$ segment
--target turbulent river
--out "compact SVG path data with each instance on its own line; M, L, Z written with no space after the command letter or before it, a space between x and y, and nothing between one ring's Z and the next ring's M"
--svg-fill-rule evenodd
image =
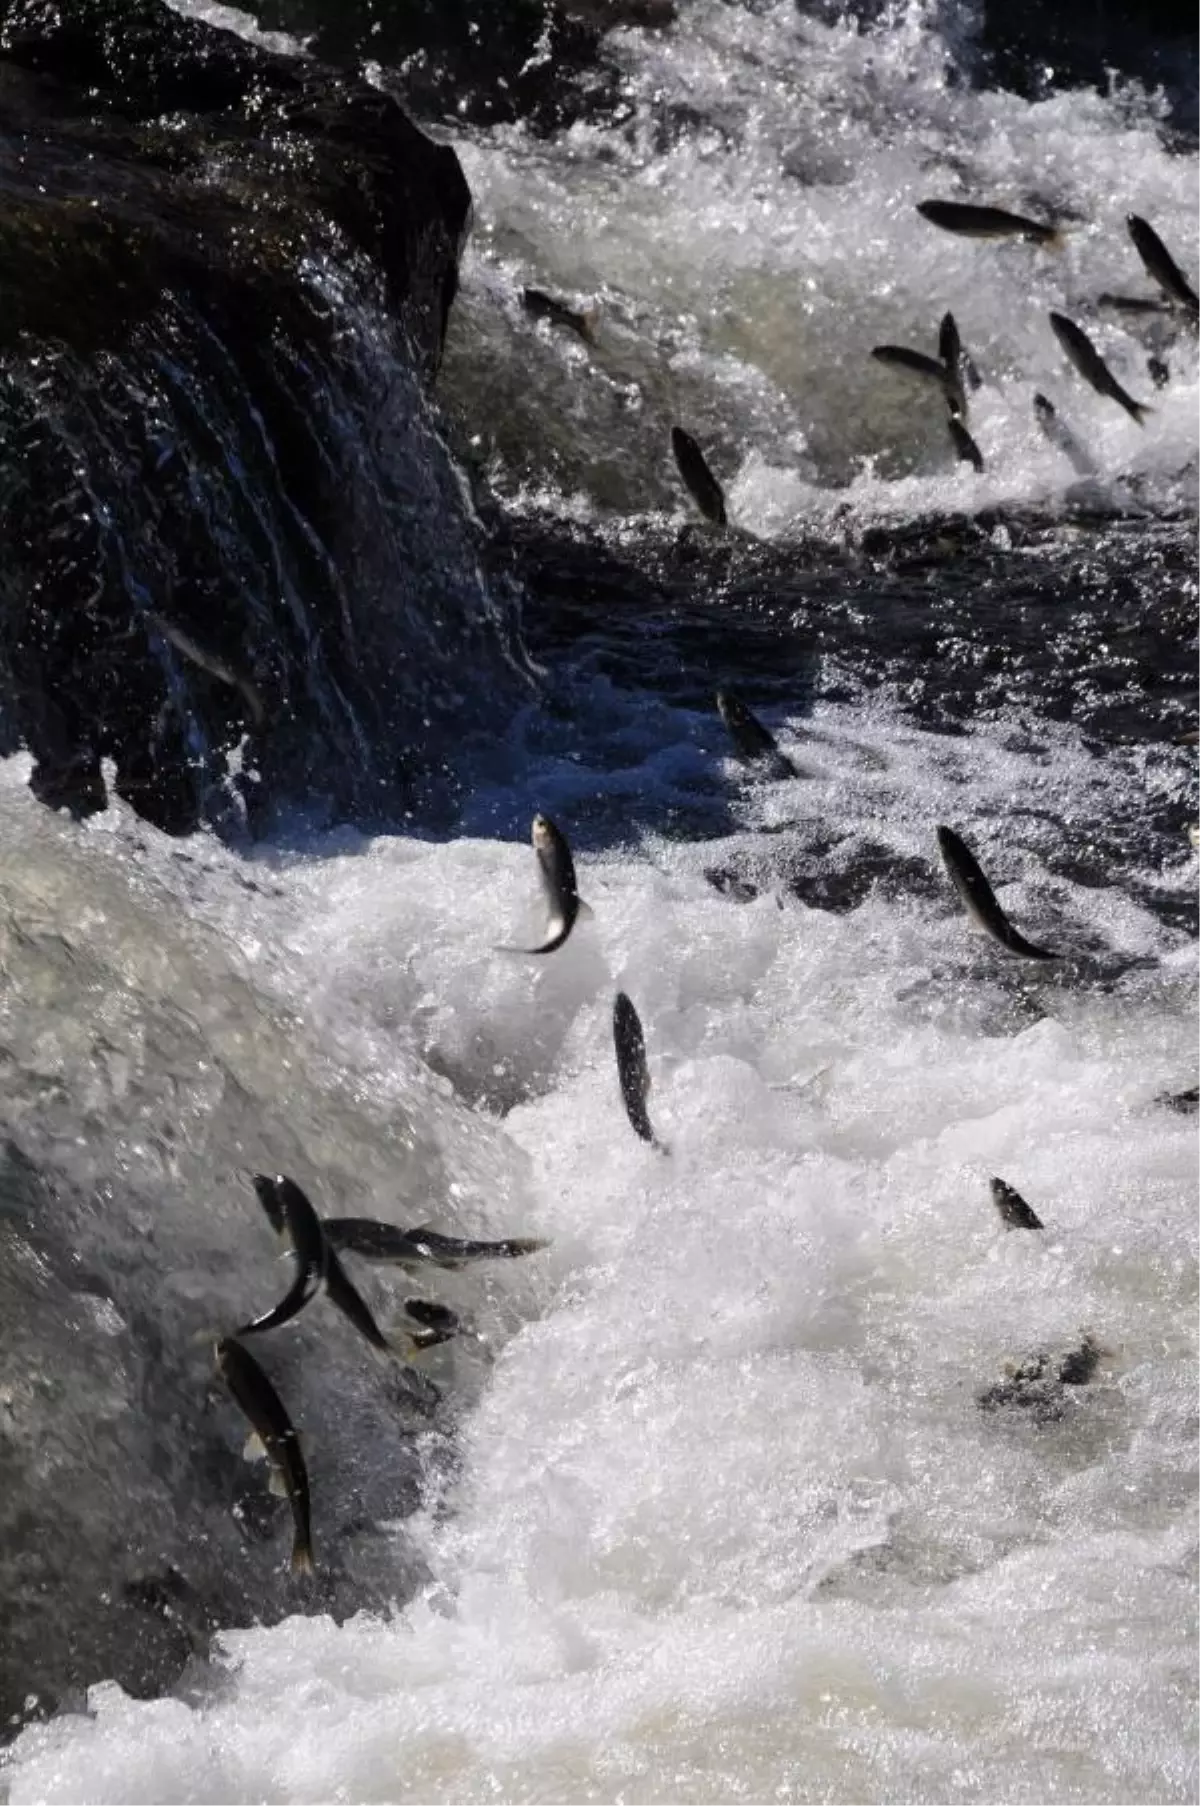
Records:
M255 1023L284 1021L378 1134L356 1171L366 1194L385 1201L388 1115L411 1121L448 1178L445 1230L549 1237L551 1248L497 1278L452 1277L444 1291L486 1339L450 1449L431 1454L419 1509L384 1528L416 1585L388 1611L225 1632L165 1698L138 1701L100 1674L81 1708L22 1730L0 1771L9 1800L1182 1801L1196 1797L1196 1117L1162 1101L1196 1084L1196 752L1174 742L1195 720L1196 333L1093 311L1099 292L1150 293L1123 221L1144 214L1196 279L1196 152L1167 129L1165 101L1128 82L1029 99L965 82L936 8L892 9L870 29L776 5L686 0L673 26L613 33L622 107L547 138L510 124L451 131L476 207L439 388L458 458L502 500L510 541L528 552L523 635L538 681L512 722L461 747L456 817L373 834L291 818L255 844L159 835L119 802L81 826L41 812L20 753L0 767L0 832L22 871L8 900L75 958L94 907L130 993L171 994L144 945L150 922L188 975L183 1015L206 1022L202 993L235 998L244 1084L354 1176L354 1120L279 1076L280 1036L254 1052ZM884 340L932 352L948 307L985 379L970 408L984 472L956 463L940 405L868 356ZM591 917L542 962L495 953L539 929L529 818L543 809L570 835ZM1014 921L1063 960L1024 963L973 932L938 863L939 823L969 839ZM917 200L978 196L1067 225L1061 251L948 237L915 214ZM645 1025L659 1151L634 1138L621 1109L610 1026L614 992L630 994ZM734 534L709 550L669 462L674 421L701 439L726 490ZM711 696L717 684L740 686L803 775L771 782L738 765ZM1144 426L1082 384L1047 327L1052 307L1084 320L1123 384L1155 410ZM1056 1362L1089 1335L1103 1352L1090 1383L1050 1390L1050 1409L981 1398L1039 1352ZM4 1025L17 1059L50 1079L70 986L56 983ZM597 310L594 347L522 311L525 283ZM1085 477L1040 433L1031 402L1045 392L1096 465ZM200 1084L194 1057L164 1033L143 1051L181 1100ZM1006 1232L988 1193L998 1174L1035 1207L1043 1233ZM323 1424L306 1420L318 1531ZM416 1224L432 1214L417 1186L388 1210ZM871 561L881 531L912 557Z

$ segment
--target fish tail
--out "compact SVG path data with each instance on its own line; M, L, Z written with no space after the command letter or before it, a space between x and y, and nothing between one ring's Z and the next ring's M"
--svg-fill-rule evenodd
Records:
M601 313L599 306L591 306L580 311L581 335L588 343L594 346L596 342L596 329L600 321Z
M1057 252L1063 250L1067 241L1067 234L1061 229L1050 229L1039 240L1041 247L1045 249Z
M509 1238L503 1245L506 1255L510 1258L518 1258L542 1251L549 1247L551 1243L549 1239L529 1238Z
M291 1572L297 1576L312 1577L315 1572L315 1561L310 1540L305 1537L298 1538L294 1544L291 1559Z
M1145 417L1154 414L1154 409L1147 405L1136 402L1131 402L1128 410L1139 425L1145 425Z

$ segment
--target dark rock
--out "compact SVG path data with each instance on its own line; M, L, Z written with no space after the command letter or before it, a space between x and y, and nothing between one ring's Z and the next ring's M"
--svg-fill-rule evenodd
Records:
M435 771L472 709L464 668L488 688L487 703L520 685L515 631L478 579L476 534L426 402L454 292L470 197L453 151L429 142L390 99L356 76L270 54L147 0L0 0L0 244L7 276L0 344L0 750L30 746L37 794L83 815L104 804L101 759L115 761L117 790L148 818L176 833L237 806L255 821L280 798L318 797L338 811L379 811ZM260 732L241 692L196 666L151 629L151 610L253 680L267 712ZM227 752L251 731L238 798L224 785Z
M984 1412L1014 1411L1041 1425L1061 1421L1070 1406L1064 1388L1084 1386L1093 1379L1105 1350L1089 1335L1085 1333L1078 1344L1054 1354L1039 1350L1019 1364L1014 1364L1004 1380L983 1389L977 1395L977 1405Z

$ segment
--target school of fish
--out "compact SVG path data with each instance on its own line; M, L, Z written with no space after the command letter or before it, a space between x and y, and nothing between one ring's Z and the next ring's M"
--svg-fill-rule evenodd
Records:
M289 1501L293 1525L291 1567L296 1575L312 1575L315 1565L309 1476L299 1436L271 1380L246 1345L249 1339L285 1328L322 1293L380 1357L408 1360L469 1330L449 1307L429 1298L407 1298L402 1323L383 1330L343 1264L343 1255L415 1273L462 1267L478 1260L526 1258L549 1245L535 1238L457 1239L423 1224L408 1228L370 1218L321 1216L300 1186L286 1175L257 1175L252 1184L269 1224L290 1250L294 1273L283 1297L213 1345L216 1368L251 1429L245 1454L267 1459L271 1488ZM981 472L985 460L968 427L971 397L983 381L950 312L939 326L937 356L906 346L876 345L873 360L939 396L954 456ZM580 894L572 850L563 829L542 812L532 818L531 840L546 911L544 935L532 946L497 945L497 953L540 959L560 951L591 912ZM1079 1345L1053 1357L1042 1351L1011 1367L1005 1380L977 1395L981 1410L1021 1407L1040 1423L1061 1414L1061 1387L1088 1383L1105 1352L1085 1334ZM948 879L971 920L1006 953L1035 963L1070 957L1032 942L1009 920L974 853L953 827L938 825L935 838ZM1130 214L1128 234L1159 297L1100 295L1096 306L1134 318L1167 314L1194 330L1200 313L1198 297L1149 223ZM651 1074L645 1030L634 1001L622 990L614 998L612 1020L619 1094L631 1129L657 1155L670 1155L649 1117ZM1051 253L1063 244L1063 228L987 206L932 200L918 204L918 215L940 230L979 240L1011 239ZM758 779L780 783L808 778L740 696L724 687L714 697L736 755ZM1123 389L1082 327L1062 313L1050 312L1049 326L1070 365L1085 382L1144 426L1151 409ZM158 615L147 613L147 627L181 655L242 694L252 724L262 726L266 708L253 677ZM681 480L706 523L723 531L729 524L724 492L695 437L675 424L670 443ZM520 298L529 317L595 345L598 314L528 287ZM1082 477L1095 473L1095 462L1061 419L1053 400L1039 392L1033 404L1040 428ZM1042 1219L1013 1186L998 1176L991 1179L991 1199L1004 1229L1043 1230ZM1195 1109L1194 1088L1156 1100L1170 1109ZM1151 357L1146 371L1157 389L1170 380L1164 361Z
M956 458L982 473L986 460L968 426L969 396L982 386L982 376L962 342L957 320L948 311L940 322L937 356L914 347L885 344L870 349L875 362L937 394L944 406L949 444ZM1200 321L1200 299L1149 221L1130 213L1126 220L1129 237L1146 273L1160 292L1155 296L1132 296L1103 292L1095 307L1134 320L1153 317L1195 332ZM1052 253L1062 248L1067 233L1061 225L1035 220L991 206L930 199L917 204L917 215L939 230L979 241L1015 240ZM1073 371L1098 394L1115 403L1144 427L1152 407L1127 393L1083 328L1063 313L1048 313L1049 328ZM703 519L715 528L730 527L724 490L697 439L680 424L671 428L671 450L680 479ZM538 290L525 289L522 306L535 319L570 330L590 346L596 345L599 316L595 308L579 310ZM1035 418L1049 442L1064 453L1080 477L1095 476L1097 466L1060 417L1053 401L1039 392L1034 401ZM1146 376L1157 391L1170 382L1169 365L1158 354L1146 356Z

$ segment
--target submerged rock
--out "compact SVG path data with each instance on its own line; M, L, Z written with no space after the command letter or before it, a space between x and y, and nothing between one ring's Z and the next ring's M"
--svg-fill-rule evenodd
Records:
M0 751L24 742L35 753L34 790L82 815L104 805L103 756L116 761L116 789L159 826L181 832L231 806L222 789L228 752L247 733L239 807L256 819L277 799L319 797L337 810L378 810L440 766L448 740L472 718L473 683L488 706L521 685L514 627L479 578L475 524L426 402L455 288L470 195L453 151L428 140L388 97L357 76L269 53L149 0L0 0L0 243L7 279L0 340ZM154 625L157 614L201 655L188 656Z
M977 1395L977 1406L984 1412L1010 1411L1025 1415L1039 1425L1060 1421L1069 1409L1067 1388L1087 1385L1093 1379L1105 1352L1093 1337L1085 1333L1077 1344L1055 1352L1037 1351L1022 1362L1012 1365L1005 1379L981 1390Z

